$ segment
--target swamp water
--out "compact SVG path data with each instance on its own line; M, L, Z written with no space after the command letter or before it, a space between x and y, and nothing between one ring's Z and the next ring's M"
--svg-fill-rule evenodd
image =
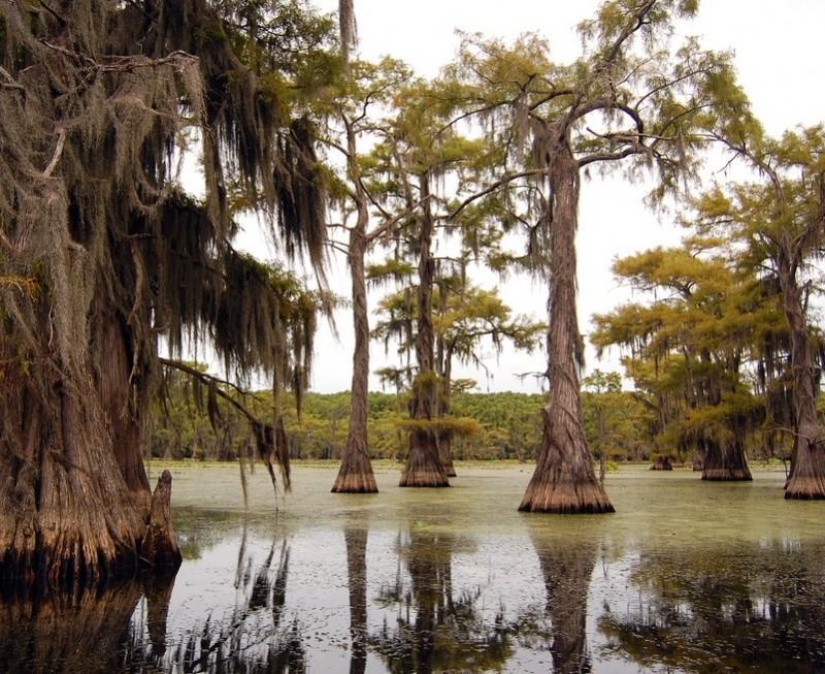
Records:
M0 605L0 672L308 672L312 673L491 672L616 673L825 672L825 503L784 502L781 472L756 472L753 484L702 483L692 471L652 472L638 466L607 475L607 487L616 515L561 517L516 512L533 467L463 468L448 490L399 489L397 470L378 471L379 495L329 494L337 469L300 467L294 471L294 492L275 503L264 469L250 477L250 511L244 516L238 469L235 465L173 468L173 516L185 560L172 584L128 584L100 593L51 600L35 606L8 601Z

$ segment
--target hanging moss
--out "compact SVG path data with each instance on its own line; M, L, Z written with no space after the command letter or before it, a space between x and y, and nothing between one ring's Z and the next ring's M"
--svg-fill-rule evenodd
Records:
M256 370L272 373L277 388L307 381L316 311L325 301L304 299L294 278L239 255L230 244L235 231L229 185L281 232L285 250L295 257L307 253L314 264L322 260L323 201L309 121L292 122L289 102L261 92L261 72L279 61L251 60L274 39L268 29L280 21L277 9L261 18L260 30L237 21L233 4L197 0L122 2L115 0L56 0L47 4L14 0L0 4L0 118L0 147L0 280L0 307L5 333L0 344L0 514L0 574L31 579L40 574L77 581L105 577L134 568L140 559L152 498L141 458L141 430L148 406L160 383L159 334L178 354L186 343L213 344L234 375L245 376ZM200 131L205 189L203 203L181 194L175 183L178 138L188 126ZM292 30L287 50L322 49L323 33L316 29L304 37ZM37 292L25 292L9 279L37 279ZM285 22L297 27L298 16L291 7Z

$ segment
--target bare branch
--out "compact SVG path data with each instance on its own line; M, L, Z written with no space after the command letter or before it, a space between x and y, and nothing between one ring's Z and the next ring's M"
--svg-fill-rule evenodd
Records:
M59 128L57 144L51 160L43 173L43 178L49 178L56 167L61 157L65 143L66 133L64 128Z
M470 204L488 195L504 185L524 177L528 177L545 174L546 169L533 169L506 175L479 192L472 195L463 201L448 215L446 219L450 220L456 217Z
M17 90L21 91L25 93L25 89L22 85L18 84L14 78L0 65L0 75L4 81L0 81L0 86L5 88Z

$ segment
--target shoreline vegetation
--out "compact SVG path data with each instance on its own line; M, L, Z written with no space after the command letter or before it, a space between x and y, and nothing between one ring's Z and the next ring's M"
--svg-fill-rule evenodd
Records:
M452 456L457 462L492 461L534 462L541 443L543 395L514 392L463 392L454 394L445 426L450 431ZM598 464L604 458L606 467L628 463L659 463L702 469L698 449L682 440L677 427L664 432L657 425L651 408L641 402L636 391L583 391L582 395L583 428L593 460ZM222 413L221 426L216 430L205 406L200 408L182 379L169 387L166 404L157 406L150 419L142 453L147 461L180 459L197 460L231 460L255 455L247 421L230 406ZM307 393L302 397L300 418L289 400L283 400L282 414L290 462L315 461L341 463L349 432L350 393L344 391L335 393ZM375 468L383 461L405 462L409 450L407 397L406 393L370 392L368 401L366 429L370 459ZM775 461L780 467L788 460L790 447L766 433L754 431L745 445L745 455L754 466ZM262 420L268 418L272 409L271 392L263 391L244 397L243 404Z

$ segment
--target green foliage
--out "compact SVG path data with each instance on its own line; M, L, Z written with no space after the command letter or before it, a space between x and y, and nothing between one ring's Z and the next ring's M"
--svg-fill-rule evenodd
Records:
M457 460L532 460L542 434L541 410L546 401L544 395L512 393L465 393L455 393L453 400L453 414L443 419L422 423L434 430L453 431L453 451ZM145 449L155 458L231 460L250 449L247 423L232 408L223 411L224 430L216 431L210 423L205 405L199 406L190 380L173 372L168 382L166 402L155 407ZM585 429L591 446L597 454L603 445L608 456L614 460L641 460L651 455L651 438L645 433L644 408L630 392L612 391L584 393ZM348 429L349 392L306 395L300 420L289 406L285 406L285 423L292 459L340 460ZM408 448L407 432L412 424L408 417L405 397L373 391L369 396L368 443L372 459L404 460ZM265 419L271 412L271 392L260 392L243 399L244 404ZM608 420L609 434L607 444L600 445L595 421L597 407Z

